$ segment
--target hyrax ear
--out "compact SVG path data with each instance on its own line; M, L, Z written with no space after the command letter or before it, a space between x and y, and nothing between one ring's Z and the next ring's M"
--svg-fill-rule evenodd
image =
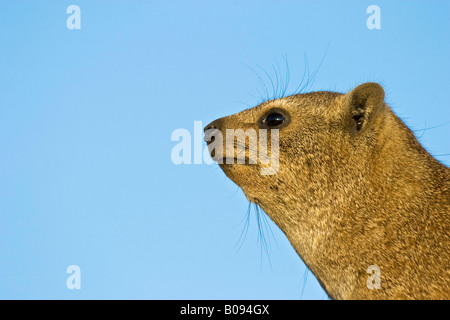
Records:
M380 110L382 110L384 106L384 98L385 94L383 89L378 83L365 83L358 86L345 95L344 101L345 109L349 116L351 125L356 131L362 130L376 117Z

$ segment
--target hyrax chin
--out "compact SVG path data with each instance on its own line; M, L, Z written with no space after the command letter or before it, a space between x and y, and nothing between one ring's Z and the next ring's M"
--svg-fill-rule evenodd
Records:
M332 92L315 92L294 95L265 102L253 108L217 120L206 126L205 131L211 154L228 177L241 187L249 201L258 204L283 231L301 258L318 279L329 296L334 299L450 299L450 194L449 169L435 159L422 147L413 134L384 101L384 89L377 83L365 83L344 94Z

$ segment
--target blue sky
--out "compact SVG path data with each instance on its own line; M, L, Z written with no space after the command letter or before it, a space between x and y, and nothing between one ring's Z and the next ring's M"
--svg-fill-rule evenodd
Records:
M262 249L253 208L246 239L239 241L249 204L240 189L225 177L217 165L174 165L170 156L175 143L170 138L174 129L183 128L193 131L194 121L202 121L204 125L217 118L240 111L259 102L263 87L252 69L264 76L263 69L274 79L276 69L285 76L284 57L289 61L291 89L295 89L305 70L305 55L311 72L321 65L309 91L328 90L344 92L365 81L380 82L386 90L386 100L394 110L416 133L423 145L443 163L449 165L450 101L449 95L450 3L446 1L241 1L0 1L0 299L326 299L325 294L277 227L269 221L273 236L267 229L268 255ZM74 4L81 8L81 30L70 30L66 27L67 7ZM381 30L368 30L366 8L374 3L381 8ZM81 270L81 290L68 290L66 267L77 264Z

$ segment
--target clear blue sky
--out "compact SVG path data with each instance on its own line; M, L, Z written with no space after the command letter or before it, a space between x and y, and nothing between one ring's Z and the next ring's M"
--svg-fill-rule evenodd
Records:
M174 129L185 128L192 132L195 119L207 123L219 117L234 113L258 102L262 87L252 68L263 74L260 67L274 77L273 65L285 73L283 57L288 56L292 89L303 76L306 54L311 71L318 66L328 46L328 51L310 90L332 90L344 92L365 81L379 81L386 89L386 100L406 123L415 130L424 146L442 162L449 164L450 80L450 3L446 1L108 1L4 1L0 2L0 298L115 299L325 299L324 292L305 267L279 229L270 222L274 237L266 232L269 254L262 252L254 212L245 238L240 248L236 244L243 229L248 203L240 189L225 177L217 165L174 165L170 156L174 143L169 139ZM69 290L66 286L66 267L77 264L81 269L81 290ZM381 30L368 30L366 9L371 3L381 7ZM81 31L66 28L67 6L77 4L81 10Z

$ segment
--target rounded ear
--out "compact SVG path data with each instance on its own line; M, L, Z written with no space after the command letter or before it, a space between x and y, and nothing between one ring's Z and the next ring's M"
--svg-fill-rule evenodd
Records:
M385 94L383 88L378 83L365 83L358 86L345 95L344 104L347 113L348 112L351 119L351 125L357 131L361 131L370 123L384 106L384 98Z

